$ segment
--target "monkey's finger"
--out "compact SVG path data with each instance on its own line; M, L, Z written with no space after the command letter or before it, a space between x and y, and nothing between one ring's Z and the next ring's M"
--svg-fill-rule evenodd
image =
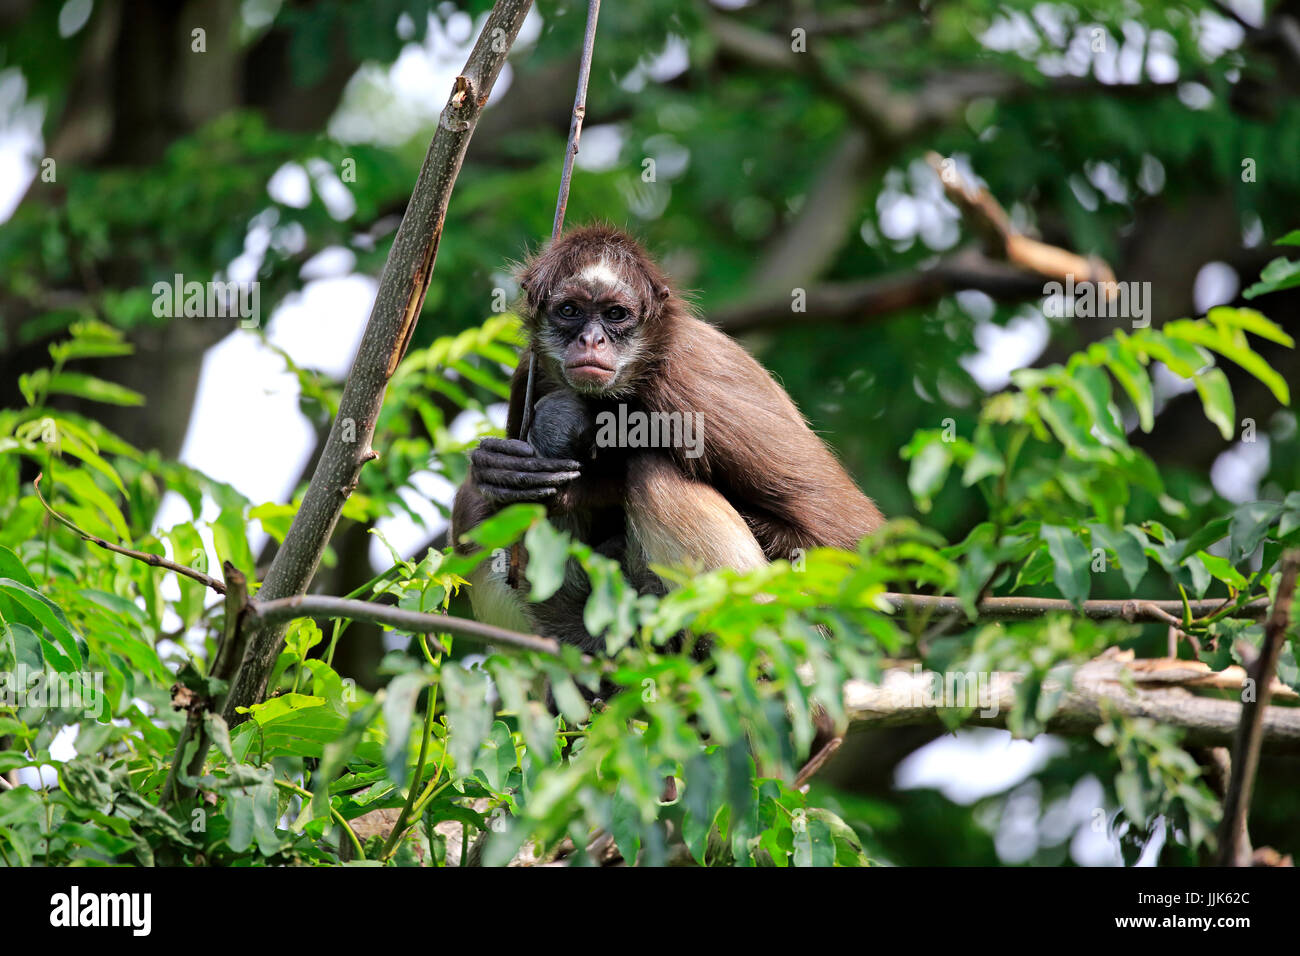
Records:
M490 468L475 470L475 477L477 484L511 488L534 488L550 486L568 482L580 476L580 471L537 472Z
M525 457L509 454L497 453L480 448L471 453L470 458L475 469L497 469L511 471L546 472L559 472L580 471L581 463L574 460L541 458L533 456Z
M536 457L536 452L532 445L523 440L488 437L481 439L478 448L488 451L524 457Z
M500 503L531 502L550 497L557 494L557 488L551 487L520 489L505 488L497 486L488 485L479 487L480 493L489 500Z

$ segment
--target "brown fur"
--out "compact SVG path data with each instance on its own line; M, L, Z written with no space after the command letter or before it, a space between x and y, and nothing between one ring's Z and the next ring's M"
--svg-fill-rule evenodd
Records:
M641 247L626 234L605 226L574 230L523 266L519 276L527 297L524 310L538 364L533 400L568 386L546 323L547 309L563 296L582 295L582 270L603 259L619 279L619 300L641 317L634 330L617 346L633 358L608 394L583 396L594 411L626 403L631 411L702 413L703 453L691 459L682 448L602 449L577 478L547 502L552 518L592 545L622 552L630 568L692 555L704 567L753 563L754 541L768 560L791 558L795 550L821 546L850 548L881 525L882 515L808 425L783 388L734 340L694 316ZM458 494L453 515L453 541L493 510L477 495L471 477ZM513 377L507 433L516 436L522 420L527 358ZM610 543L626 527L629 538L652 539Z

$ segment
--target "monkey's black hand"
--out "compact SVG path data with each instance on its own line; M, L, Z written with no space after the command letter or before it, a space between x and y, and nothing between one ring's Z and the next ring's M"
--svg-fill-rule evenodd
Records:
M498 504L525 502L540 502L556 495L561 486L580 476L580 462L568 459L539 457L533 446L527 442L513 439L485 438L471 454L471 474L479 491L488 501Z
M585 401L571 391L559 390L545 396L536 402L531 427L525 439L535 448L539 456L561 459L589 459L594 449L595 429L594 418Z

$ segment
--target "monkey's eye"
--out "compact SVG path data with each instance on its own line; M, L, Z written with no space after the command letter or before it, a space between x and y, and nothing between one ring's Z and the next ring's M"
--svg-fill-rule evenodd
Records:
M627 310L620 306L614 306L606 311L605 315L611 321L616 322L620 322L627 318L629 314Z
M559 307L558 314L566 318L573 318L579 315L580 311L574 303L570 302L566 302Z

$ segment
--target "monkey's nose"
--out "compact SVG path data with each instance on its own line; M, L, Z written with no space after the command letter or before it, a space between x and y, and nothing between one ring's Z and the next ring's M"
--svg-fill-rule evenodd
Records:
M580 344L587 348L603 348L607 343L606 338L603 331L599 329L587 329L582 332L579 337Z

